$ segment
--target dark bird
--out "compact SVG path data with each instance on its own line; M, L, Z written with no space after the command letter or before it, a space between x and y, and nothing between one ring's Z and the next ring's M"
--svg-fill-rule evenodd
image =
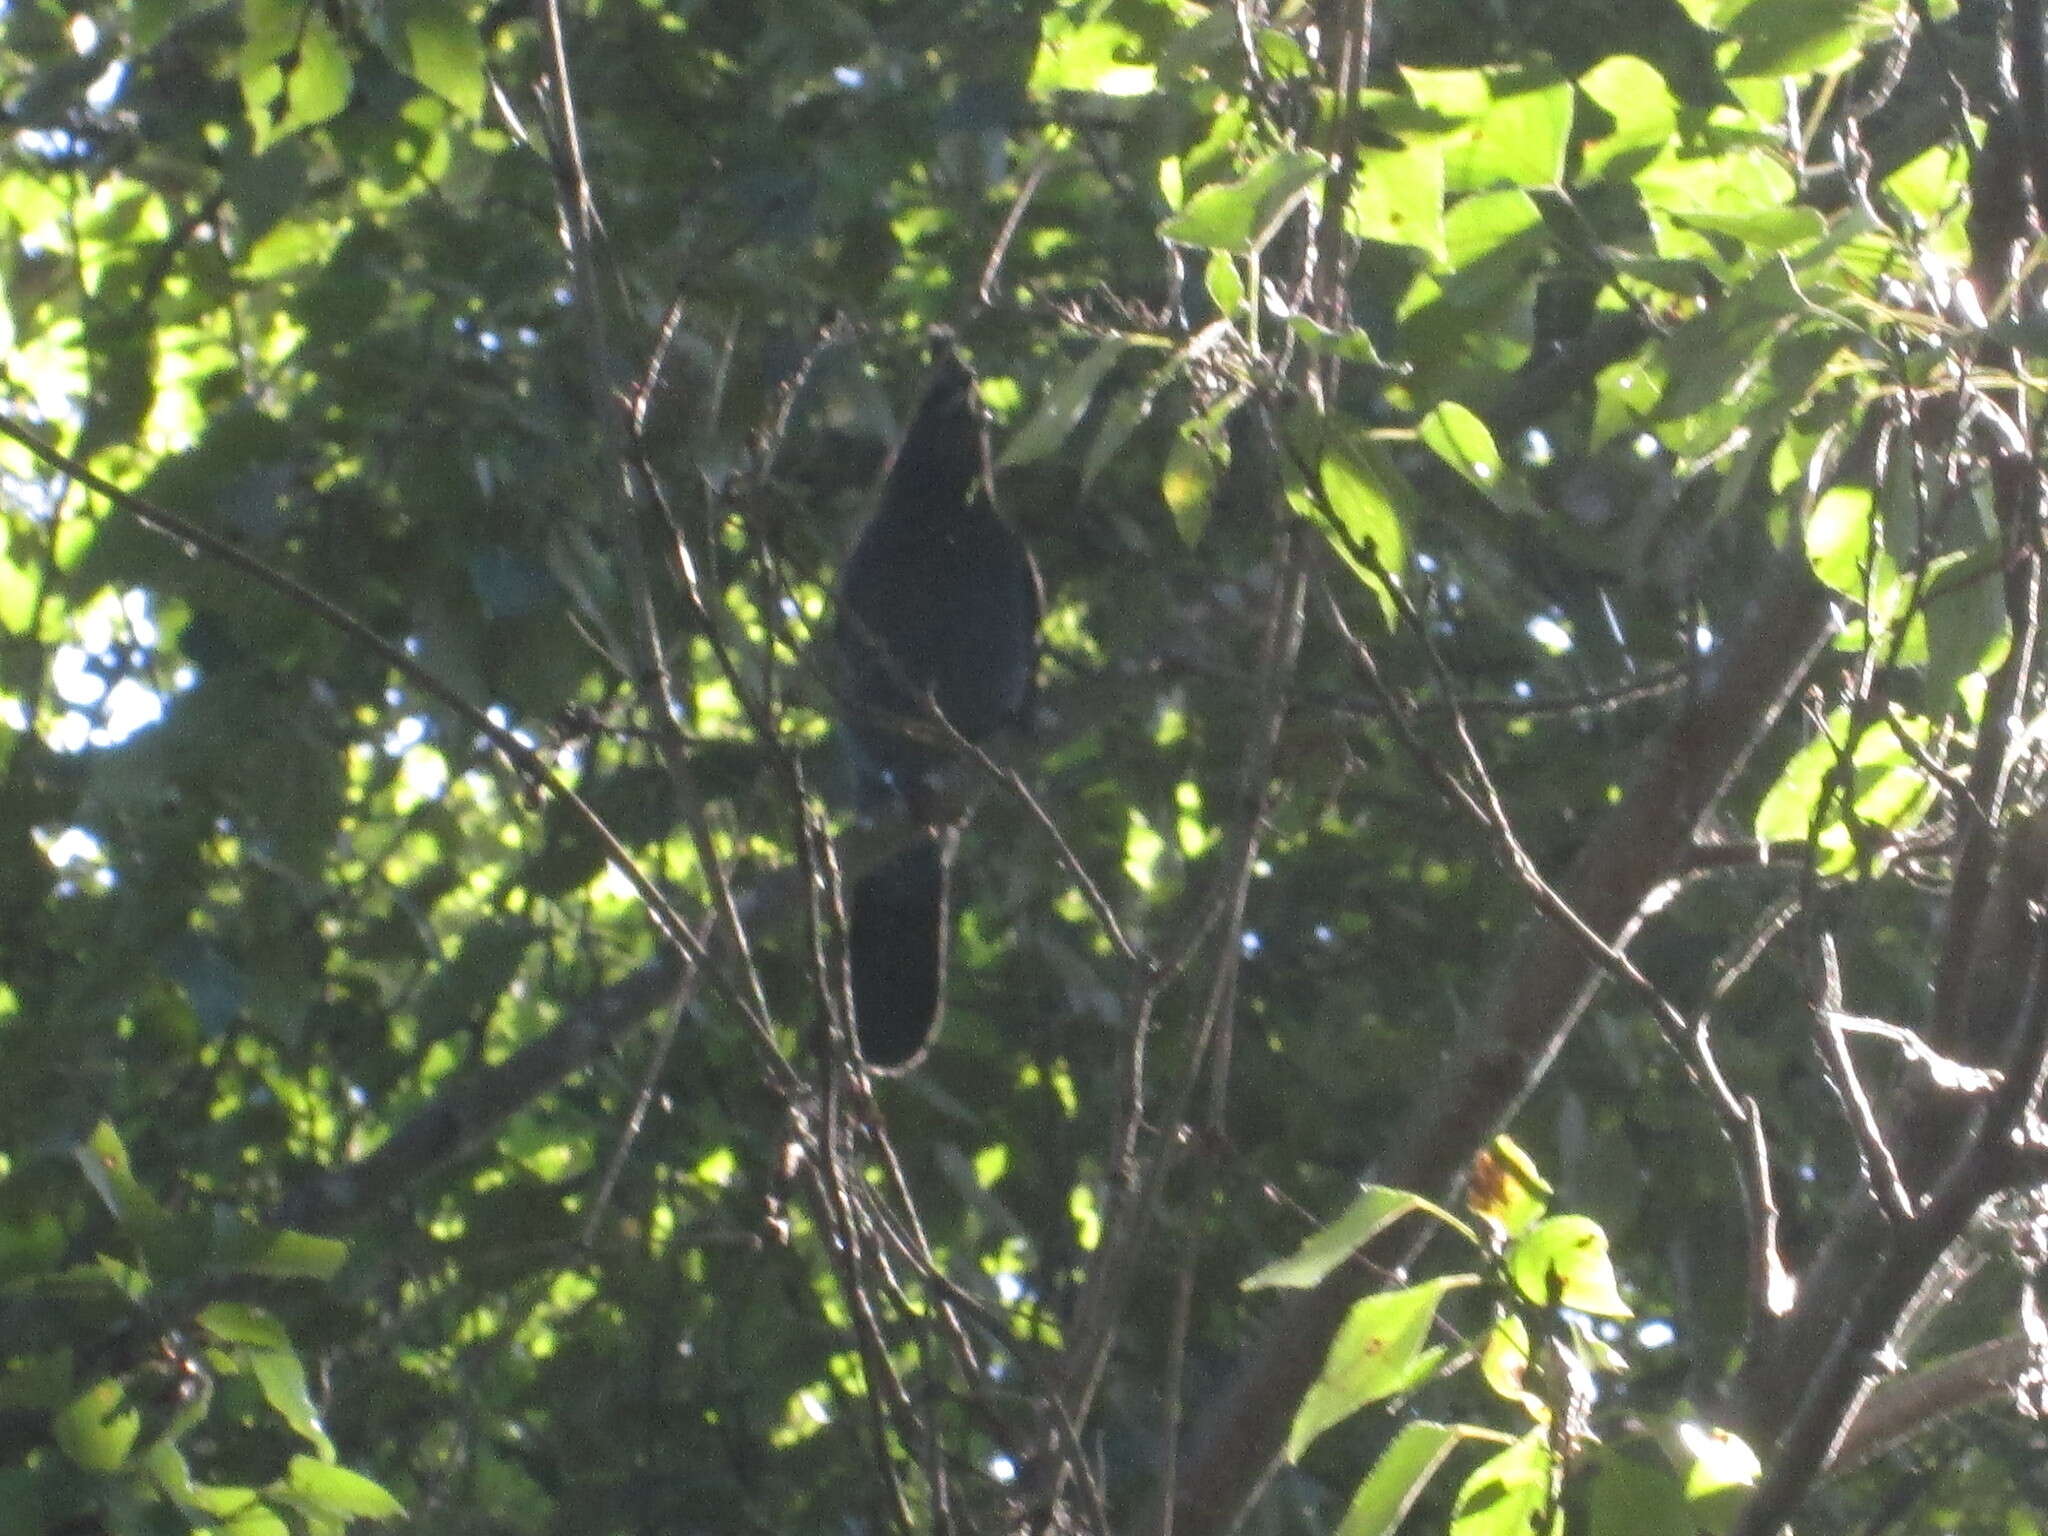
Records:
M1022 539L994 511L988 444L972 374L946 341L935 343L931 378L915 415L885 473L878 504L839 574L835 639L843 680L842 715L867 805L893 794L922 826L910 843L857 880L851 898L848 941L856 1040L864 1061L881 1068L906 1068L920 1059L940 1024L950 927L948 888L957 832L950 827L936 776L958 756L947 730L976 743L1026 719L1034 683L1042 599L1036 568Z

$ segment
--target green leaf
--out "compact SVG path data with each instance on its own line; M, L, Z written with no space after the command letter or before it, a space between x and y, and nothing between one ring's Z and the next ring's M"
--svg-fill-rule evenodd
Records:
M210 1261L217 1268L229 1273L331 1281L346 1260L348 1249L344 1241L296 1231L260 1227L224 1214L217 1224Z
M168 1436L158 1439L147 1449L139 1460L150 1481L163 1491L173 1502L187 1508L194 1507L198 1492L191 1475L189 1465L174 1436Z
M1646 1464L1623 1454L1602 1450L1593 1464L1590 1499L1590 1536L1689 1536L1694 1527L1681 1484L1665 1467Z
M1091 487L1104 469L1116 458L1137 428L1150 415L1156 396L1154 389L1140 388L1121 392L1106 408L1083 465L1082 484L1084 491Z
M1399 609L1385 583L1401 581L1410 553L1401 510L1417 498L1384 449L1361 429L1342 424L1329 432L1317 462L1321 497L1290 487L1290 501L1322 526L1335 551L1379 598L1388 627L1392 627Z
M1358 1487L1335 1536L1391 1536L1451 1451L1471 1433L1463 1426L1419 1420L1406 1423L1380 1456L1367 1478Z
M1542 213L1528 193L1518 189L1506 189L1463 197L1444 215L1443 230L1447 259L1453 269L1470 270L1496 254L1512 259L1518 242L1527 245L1542 238Z
M1178 243L1212 250L1249 254L1262 249L1290 213L1329 170L1324 158L1302 151L1275 152L1238 180L1203 187L1188 199L1184 208L1161 224L1161 235Z
M258 1382L266 1401L303 1438L309 1441L329 1460L334 1456L334 1448L320 1421L303 1366L295 1353L288 1349L242 1349L240 1355Z
M1916 220L1923 229L1932 228L1953 217L1965 204L1968 193L1969 157L1956 145L1937 143L1886 176L1882 185Z
M1599 1316L1626 1319L1634 1314L1619 1295L1606 1235L1596 1222L1584 1216L1564 1215L1540 1221L1508 1248L1507 1269L1521 1295L1539 1306L1559 1305Z
M1367 150L1359 156L1358 178L1346 217L1347 230L1359 238L1419 248L1440 261L1446 256L1445 229L1446 170L1442 145L1420 140L1398 150Z
M1209 447L1196 436L1185 433L1177 437L1169 449L1161 479L1161 494L1173 516L1175 526L1184 544L1191 549L1198 545L1208 524L1216 481L1214 458Z
M8 530L0 527L0 634L23 636L28 634L41 600L41 584L33 567L7 559L5 553Z
M1562 184L1574 106L1573 90L1569 83L1559 81L1498 96L1450 152L1445 161L1446 185L1451 191L1482 191L1501 186L1551 188Z
M1688 1419L1667 1427L1660 1436L1683 1477L1687 1516L1694 1527L1717 1535L1727 1531L1749 1498L1761 1475L1760 1459L1744 1440L1724 1429Z
M134 1446L141 1428L142 1415L129 1401L121 1382L110 1377L99 1380L76 1397L50 1421L52 1435L61 1450L75 1463L89 1471L108 1473L121 1469Z
M1477 1284L1475 1275L1450 1275L1364 1299L1353 1306L1333 1341L1320 1376L1302 1400L1290 1432L1286 1456L1293 1461L1326 1430L1366 1406L1414 1389L1433 1375L1449 1352L1444 1345L1429 1345L1430 1331L1442 1298L1452 1290Z
M1745 143L1711 153L1671 147L1632 177L1657 236L1658 254L1667 257L1702 260L1726 276L1741 278L1757 265L1745 251L1728 258L1711 241L1676 222L1680 216L1713 217L1747 216L1792 203L1797 189L1792 176L1776 158Z
M1868 488L1843 484L1829 487L1815 502L1803 532L1807 559L1819 580L1835 591L1861 604L1872 582L1870 564L1876 552L1875 523L1876 498Z
M522 1116L515 1118L500 1134L496 1143L499 1151L544 1182L555 1183L578 1176L588 1169L594 1154L590 1136L586 1133L573 1133L558 1123L540 1117Z
M122 1227L145 1236L161 1230L169 1218L163 1208L134 1177L126 1150L114 1128L103 1120L83 1143L74 1148L74 1155L89 1182Z
M1742 402L1746 391L1765 375L1773 356L1771 340L1787 332L1803 314L1805 306L1789 267L1782 258L1775 258L1724 302L1707 308L1672 333L1658 347L1668 381L1656 413L1663 421L1675 421Z
M1220 314L1227 318L1237 316L1246 300L1247 290L1235 256L1227 251L1212 251L1204 271L1205 288Z
M1577 87L1615 121L1612 131L1587 143L1582 152L1582 173L1586 179L1599 179L1611 173L1624 175L1660 150L1676 134L1679 104L1662 76L1650 63L1630 55L1614 55L1599 62L1579 76Z
M260 1308L235 1302L216 1302L205 1307L198 1316L199 1323L209 1333L220 1340L268 1349L290 1349L290 1340L284 1329L270 1313Z
M998 461L999 467L1015 467L1044 458L1064 443L1085 414L1098 386L1129 345L1121 338L1113 336L1102 339L1085 359L1071 367L1048 391L1031 417L1010 439Z
M400 12L407 56L400 64L423 86L443 98L465 116L474 117L482 110L485 91L485 53L482 39L460 0L407 0Z
M1497 1318L1480 1352L1479 1365L1481 1375L1491 1389L1504 1400L1521 1403L1539 1421L1548 1413L1540 1399L1524 1388L1530 1360L1530 1340L1527 1325L1520 1316L1508 1313Z
M1382 1231L1406 1215L1420 1211L1432 1215L1477 1246L1477 1236L1452 1214L1418 1194L1369 1184L1360 1190L1343 1214L1304 1241L1291 1256L1266 1265L1242 1283L1244 1290L1268 1288L1306 1288L1316 1284Z
M1462 1487L1454 1507L1449 1536L1559 1536L1563 1529L1562 1510L1551 1509L1552 1519L1544 1522L1541 1515L1552 1506L1553 1464L1545 1430L1532 1431L1474 1470Z
M303 1455L296 1455L290 1462L286 1481L292 1492L328 1511L347 1517L383 1520L401 1518L405 1515L404 1507L379 1484L359 1473Z
M1554 1190L1525 1150L1509 1136L1501 1134L1474 1159L1465 1198L1466 1207L1506 1237L1518 1237L1544 1215Z
M1756 0L1679 0L1680 6L1696 24L1704 30L1724 31L1732 19Z
M222 1536L298 1536L264 1500L263 1491L244 1486L194 1484L183 1500L190 1508L213 1517L221 1523L215 1528Z
M1780 77L1838 70L1854 62L1864 43L1877 31L1892 26L1890 15L1859 0L1756 0L1734 17L1728 29L1741 43L1726 72L1731 79L1762 76Z
M1837 646L1861 645L1889 634L1902 615L1909 613L1918 582L1902 574L1876 532L1877 499L1867 487L1838 484L1821 493L1810 513L1804 531L1808 561L1821 582L1863 608L1865 621L1857 635L1838 637ZM1913 665L1925 659L1924 626L1916 623L1898 659Z
M240 60L240 78L245 104L260 150L296 131L334 117L346 107L353 84L353 68L323 7L314 0L244 0L242 15L245 41Z
M1933 582L1924 609L1927 643L1925 693L1927 713L1934 714L1950 708L1955 691L1964 679L1991 671L2003 661L2011 641L2011 624L2005 601L1997 551L1961 557Z
M1689 1463L1685 1480L1685 1496L1689 1502L1709 1498L1729 1490L1754 1487L1761 1475L1760 1459L1743 1439L1721 1428L1689 1422L1679 1425L1677 1439Z
M1602 371L1595 380L1594 418L1589 440L1594 447L1604 446L1622 432L1644 430L1666 388L1666 380L1655 357L1627 359Z
M69 1348L55 1348L40 1352L25 1352L16 1346L7 1358L5 1371L0 1371L0 1410L39 1409L53 1413L64 1407L74 1396L72 1352Z
M177 22L205 8L196 0L131 0L125 10L129 38L137 53L148 52Z
M1754 824L1758 838L1766 842L1804 842L1811 834L1818 848L1820 873L1840 875L1849 872L1857 863L1857 839L1844 810L1839 776L1851 717L1845 708L1830 713L1819 736L1797 749L1759 805ZM1892 718L1870 722L1848 754L1848 810L1862 827L1898 832L1916 824L1933 802L1934 787L1899 738ZM1929 720L1905 716L1902 723L1923 751L1934 730Z
M1288 329L1319 355L1332 356L1360 365L1385 369L1388 365L1375 348L1368 331L1358 328L1336 331L1304 315L1296 314L1287 318Z
M1144 39L1115 19L1097 18L1075 21L1058 12L1049 15L1040 30L1040 41L1029 84L1031 95L1042 97L1068 91L1118 97L1146 94L1155 88L1157 69L1144 61Z
M1490 431L1476 414L1456 401L1446 400L1433 407L1418 424L1419 439L1465 480L1491 499L1498 499L1504 485L1504 463Z
M1473 68L1428 69L1404 66L1398 71L1415 102L1443 118L1456 121L1474 118L1484 112L1494 99L1489 71Z

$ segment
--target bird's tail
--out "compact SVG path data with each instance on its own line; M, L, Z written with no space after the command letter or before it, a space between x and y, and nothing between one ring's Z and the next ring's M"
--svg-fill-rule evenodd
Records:
M955 832L922 831L902 849L861 877L853 888L849 918L848 949L856 1039L862 1059L872 1067L897 1071L914 1065L928 1048L941 1023L950 927L948 887Z

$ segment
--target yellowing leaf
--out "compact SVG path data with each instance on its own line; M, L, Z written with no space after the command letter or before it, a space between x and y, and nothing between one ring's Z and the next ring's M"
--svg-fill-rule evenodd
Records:
M1595 1222L1583 1216L1567 1215L1541 1221L1510 1247L1507 1257L1507 1270L1523 1297L1540 1306L1557 1305L1600 1316L1626 1318L1634 1314L1619 1294L1605 1233Z

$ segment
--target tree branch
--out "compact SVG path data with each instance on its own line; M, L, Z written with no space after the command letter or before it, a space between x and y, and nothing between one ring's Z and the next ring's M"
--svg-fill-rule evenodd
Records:
M1779 555L1768 588L1712 681L1655 747L1629 790L1601 824L1560 884L1562 893L1595 932L1619 949L1632 937L1643 901L1681 865L1699 826L1805 673L1828 629L1830 604L1797 549ZM1379 1181L1430 1193L1447 1190L1546 1071L1591 996L1602 971L1584 948L1549 920L1532 918L1498 972L1482 1030L1439 1093L1395 1132ZM1284 1444L1296 1407L1321 1370L1330 1342L1350 1307L1374 1283L1365 1267L1354 1263L1290 1300L1229 1382L1184 1470L1174 1536L1218 1536L1232 1525ZM1367 1256L1396 1264L1412 1240L1398 1227L1368 1248Z

